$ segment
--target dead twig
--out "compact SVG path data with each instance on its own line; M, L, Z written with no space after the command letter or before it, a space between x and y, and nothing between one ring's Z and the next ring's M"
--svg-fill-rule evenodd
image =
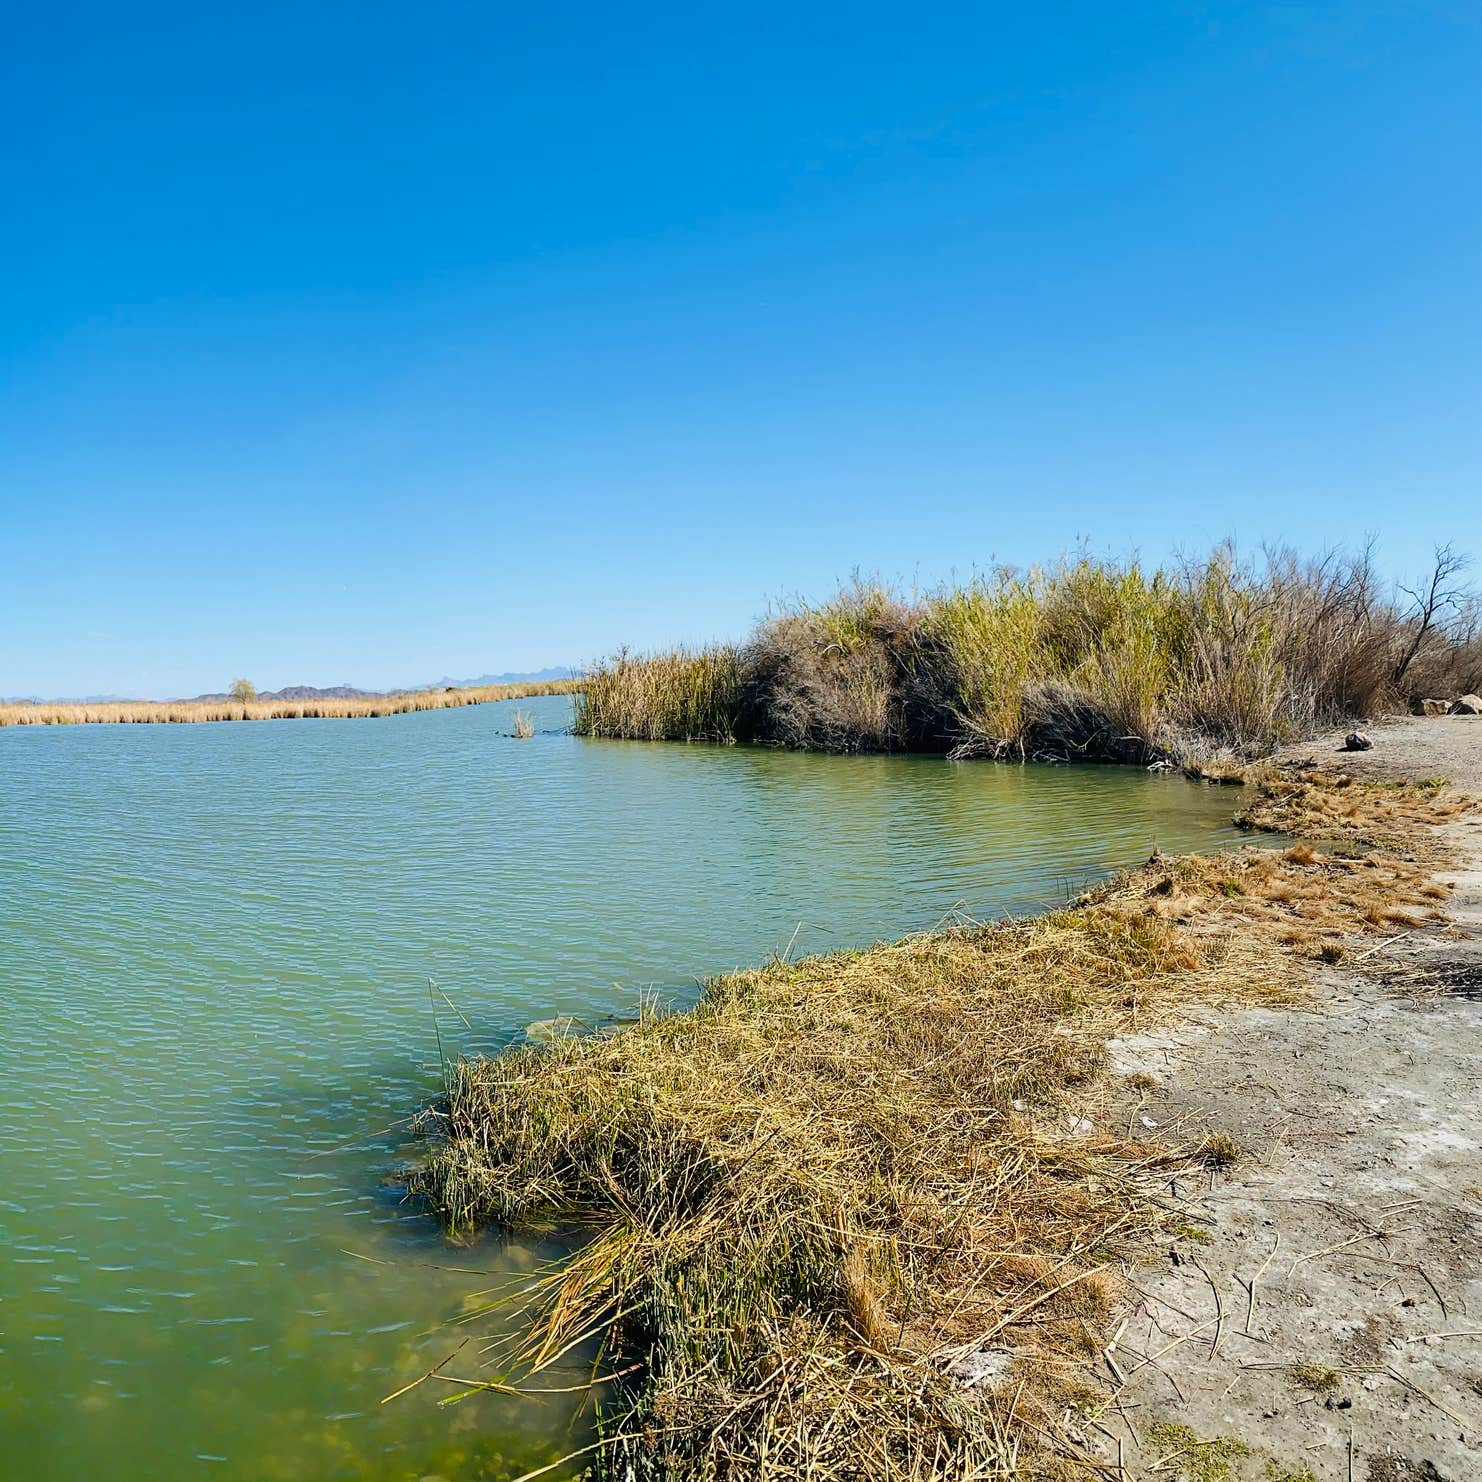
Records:
M1273 1247L1261 1265L1246 1285L1248 1298L1244 1330L1245 1335L1250 1336L1255 1300L1255 1285L1269 1267L1280 1247L1281 1237L1278 1229L1275 1234Z

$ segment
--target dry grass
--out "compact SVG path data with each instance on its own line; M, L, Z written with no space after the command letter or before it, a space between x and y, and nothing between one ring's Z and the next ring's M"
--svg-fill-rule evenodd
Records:
M745 692L748 698L749 737L795 748L839 752L897 751L911 744L909 708L902 687L909 670L920 615L883 586L857 581L820 608L798 603L772 616L755 631L741 655Z
M749 738L739 652L732 647L721 646L697 651L679 649L661 655L641 656L624 651L594 669L580 690L575 727L577 734L632 740L677 740L727 743Z
M1049 1370L1019 1397L966 1386L952 1372L968 1354L1005 1348L1028 1365L1094 1349L1094 1334L1122 1289L1113 1253L1132 1250L1165 1225L1157 1190L1172 1159L1102 1129L1085 1136L1073 1108L1104 1068L1103 1037L1129 1015L1150 1016L1172 990L1218 992L1230 967L1227 946L1198 947L1164 923L1097 908L758 969L711 981L695 1011L648 1017L609 1039L575 1039L457 1065L451 1077L448 1128L420 1184L455 1228L573 1218L591 1227L592 1240L550 1280L520 1366L536 1371L582 1335L611 1329L623 1363L641 1358L645 1372L608 1434L611 1475L623 1475L619 1454L645 1477L1007 1477L1030 1451L1055 1454L1053 1408L1073 1392Z
M582 1337L602 1341L606 1366L628 1372L611 1397L596 1462L600 1476L630 1479L961 1479L1082 1475L1078 1441L1062 1417L1097 1402L1092 1366L1130 1265L1181 1221L1165 1193L1173 1171L1228 1166L1240 1149L1217 1133L1192 1147L1151 1148L1096 1120L1107 1081L1106 1037L1178 1014L1192 1002L1300 996L1302 957L1381 931L1433 900L1423 866L1391 850L1358 851L1355 839L1433 824L1450 811L1432 789L1330 787L1311 774L1271 777L1251 825L1301 817L1345 829L1346 854L1301 843L1207 858L1159 859L1060 912L737 973L711 981L693 1011L657 1014L606 1038L572 1038L456 1065L429 1159L416 1184L454 1228L575 1222L589 1238L536 1288L525 1346L506 1358L513 1369L537 1371Z
M1441 798L1439 781L1410 784L1369 784L1300 765L1267 772L1256 799L1236 820L1248 828L1298 836L1286 849L1248 849L1217 856L1156 857L1140 870L1085 898L1107 906L1151 915L1200 936L1236 934L1280 949L1286 955L1329 962L1343 961L1357 938L1394 935L1446 919L1439 907L1452 890L1431 877L1444 854L1431 829L1477 807L1476 799Z
M0 726L20 725L185 723L315 718L359 718L447 708L579 691L581 681L554 681L464 688L411 691L371 697L268 701L213 701L111 702L92 704L0 704Z
M1248 776L1261 784L1256 800L1236 816L1235 822L1243 827L1292 835L1304 841L1325 841L1356 847L1393 848L1431 858L1438 848L1427 829L1475 810L1477 800L1459 796L1442 798L1447 779L1433 778L1410 782L1362 782L1345 773L1327 773L1310 762L1273 769L1259 769Z
M835 751L927 750L967 756L1136 761L1176 757L1211 773L1330 723L1402 707L1416 694L1455 694L1475 684L1482 662L1478 609L1450 587L1443 609L1420 607L1405 592L1384 593L1368 555L1307 562L1280 550L1247 564L1222 546L1205 559L1162 570L1086 557L992 577L907 599L880 584L856 581L826 604L794 603L771 615L743 645L638 658L626 653L596 667L578 724L587 734L650 739L735 739Z
M512 719L513 730L512 735L517 739L531 739L535 733L535 728L533 720L529 713L521 709L516 709Z
M1342 1372L1338 1367L1309 1362L1294 1364L1288 1372L1293 1383L1300 1388L1319 1395L1336 1392L1341 1384Z

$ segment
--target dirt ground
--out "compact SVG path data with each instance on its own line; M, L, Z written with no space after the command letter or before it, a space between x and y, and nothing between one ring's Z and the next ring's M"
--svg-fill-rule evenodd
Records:
M1247 1156L1201 1188L1176 1188L1189 1213L1188 1233L1137 1275L1138 1298L1107 1360L1108 1380L1127 1380L1093 1444L1127 1478L1260 1479L1264 1482L1482 1482L1482 817L1472 816L1444 830L1462 867L1439 878L1455 881L1451 925L1396 934L1344 968L1316 968L1311 1009L1253 1009L1198 1017L1171 1034L1123 1040L1112 1047L1120 1071L1154 1078L1153 1088L1127 1092L1112 1111L1135 1136L1154 1138L1217 1130L1233 1135ZM1399 720L1372 728L1373 750L1342 757L1342 766L1361 778L1448 777L1459 791L1482 797L1482 716ZM1342 737L1333 735L1291 753L1333 762Z

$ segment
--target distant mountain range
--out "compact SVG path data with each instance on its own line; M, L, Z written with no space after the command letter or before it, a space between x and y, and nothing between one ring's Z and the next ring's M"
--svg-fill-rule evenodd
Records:
M366 698L406 690L479 687L503 684L531 683L564 680L575 677L575 671L568 667L552 667L536 671L482 675L466 679L446 677L431 681L399 687L397 691L374 691L346 684L329 687L294 685L277 690L258 691L257 698L263 701ZM0 698L0 704L95 704L137 701L138 697L107 694L43 701L36 696ZM191 701L224 701L231 697L225 692L213 692L180 699Z
M321 687L298 685L275 690L257 691L256 698L261 701L365 698L373 697L381 693L348 685ZM227 700L232 697L226 692L211 692L187 698L187 702L218 702Z
M569 667L551 667L536 671L480 675L474 678L460 679L445 677L424 684L407 687L413 689L436 688L470 688L504 684L531 683L566 680L576 677L576 671Z
M85 695L84 696L45 700L38 696L0 696L0 704L9 705L73 704L83 704L126 703L134 701L138 697L110 694Z
M257 698L264 701L295 700L373 698L383 694L430 689L471 688L495 685L555 681L575 677L571 668L554 668L518 673L488 674L472 678L458 679L447 676L431 681L398 687L394 690L377 691L360 688L347 684L330 687L290 686L274 691L258 691ZM210 693L191 698L202 701L221 701L230 697L223 693Z

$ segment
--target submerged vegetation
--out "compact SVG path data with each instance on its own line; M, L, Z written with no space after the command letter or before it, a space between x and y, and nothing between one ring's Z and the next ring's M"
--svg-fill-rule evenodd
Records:
M1123 761L1260 755L1323 724L1376 714L1414 697L1463 692L1482 685L1482 623L1476 602L1459 583L1460 558L1441 550L1430 578L1413 592L1384 590L1368 553L1306 561L1284 551L1244 564L1223 547L1207 559L1166 569L1081 557L1046 569L1002 570L984 579L907 598L882 585L858 581L820 607L798 602L769 616L744 643L639 656L624 651L593 669L578 704L577 729L586 735L657 740L754 741L830 751L936 750L950 755Z
M570 692L579 689L580 681L549 681L462 688L431 689L352 698L324 697L309 699L259 700L252 697L202 701L135 701L84 703L0 703L0 726L99 723L179 723L314 718L359 718L456 707ZM238 686L253 687L245 680L234 682L234 695Z
M1377 786L1297 768L1268 776L1247 821L1348 841L1322 852L1303 842L1206 858L1160 859L1042 918L958 927L860 951L772 964L710 980L692 1011L646 1014L610 1036L570 1037L454 1064L418 1188L459 1232L492 1220L514 1227L568 1223L584 1233L579 1249L518 1299L532 1303L526 1340L494 1383L546 1367L583 1340L601 1346L601 1372L617 1375L593 1458L598 1476L644 1482L690 1479L961 1479L1085 1475L1087 1432L1112 1380L1097 1365L1135 1260L1188 1225L1169 1185L1182 1171L1208 1178L1240 1150L1219 1132L1181 1146L1130 1138L1114 1115L1107 1037L1157 1023L1200 1001L1298 998L1298 962L1358 936L1392 931L1400 912L1434 912L1446 893L1414 858L1421 830L1467 805L1441 801L1435 786ZM1363 844L1401 831L1402 852Z

